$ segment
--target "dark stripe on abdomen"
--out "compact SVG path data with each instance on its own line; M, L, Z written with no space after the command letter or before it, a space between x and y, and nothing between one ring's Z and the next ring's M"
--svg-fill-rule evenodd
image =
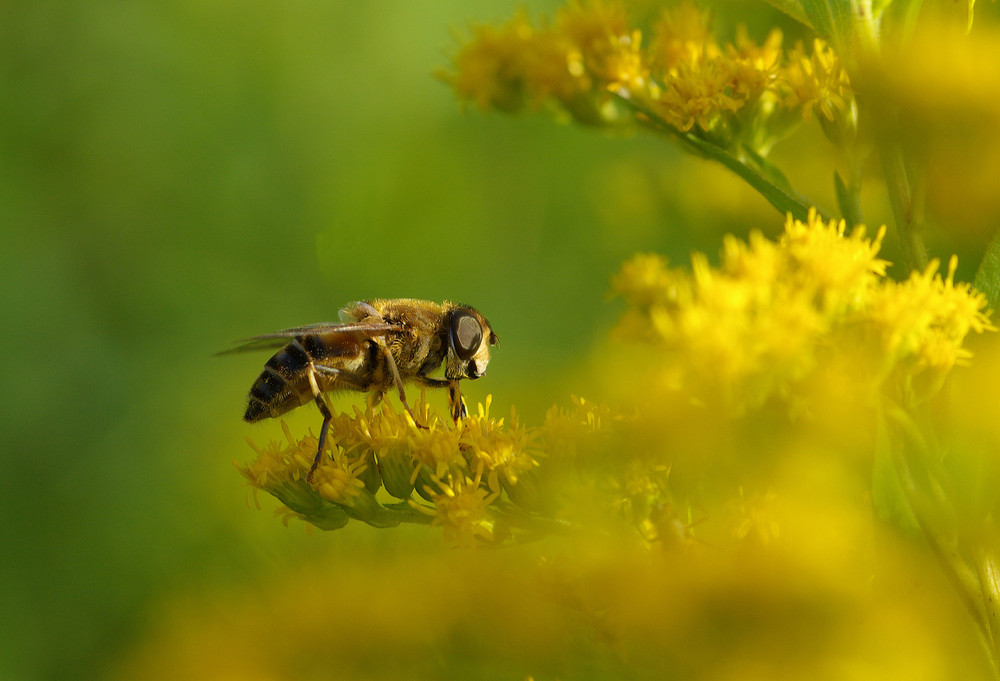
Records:
M288 381L270 366L266 366L264 371L260 375L253 385L250 391L250 397L254 398L266 403L272 400L282 392L286 390Z
M271 368L283 377L289 377L294 376L304 369L310 363L310 357L299 342L300 338L296 338L269 359L265 366Z
M310 358L300 343L300 338L296 338L280 350L268 360L263 371L250 389L248 405L243 419L252 422L286 412L296 404L288 404L292 392L290 384L309 364Z

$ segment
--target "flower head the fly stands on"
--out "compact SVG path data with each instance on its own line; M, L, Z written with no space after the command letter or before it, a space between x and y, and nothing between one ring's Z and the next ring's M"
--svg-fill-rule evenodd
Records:
M544 525L531 504L537 501L537 489L531 495L528 479L544 454L536 443L540 431L521 426L513 409L509 419L490 417L490 397L475 412L455 425L421 401L416 410L422 425L418 427L405 411L398 411L389 404L335 416L331 423L327 449L310 485L306 478L311 461L306 452L317 444L313 434L297 439L283 422L286 440L259 447L251 442L259 457L240 469L253 488L271 493L287 507L286 517L297 517L323 529L338 529L354 519L382 529L408 522L441 526L449 542L460 544L495 543L520 538Z

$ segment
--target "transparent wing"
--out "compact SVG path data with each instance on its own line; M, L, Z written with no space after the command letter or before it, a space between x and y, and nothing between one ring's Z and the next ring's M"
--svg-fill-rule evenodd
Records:
M403 326L384 322L359 322L355 323L319 323L290 328L235 341L236 347L216 353L218 355L257 351L280 348L287 344L291 338L298 336L317 335L327 336L341 334L359 334L372 338L386 335L392 332L401 330Z

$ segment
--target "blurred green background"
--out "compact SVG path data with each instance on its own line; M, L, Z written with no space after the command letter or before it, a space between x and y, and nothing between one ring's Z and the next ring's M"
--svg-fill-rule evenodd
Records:
M0 11L0 312L4 321L0 479L0 629L0 679L102 678L143 636L155 604L225 584L238 586L302 561L349 560L368 551L393 556L395 541L441 541L430 529L385 533L355 524L335 534L307 533L254 509L233 463L252 457L244 438L278 438L277 422L250 427L240 421L245 395L266 356L212 357L233 339L303 323L335 319L340 305L360 298L408 296L469 302L487 314L502 340L487 377L466 389L471 403L492 392L499 414L515 403L528 422L537 422L548 406L587 391L586 364L619 310L607 297L608 278L635 250L658 250L683 263L692 246L717 253L719 234L748 224L782 226L767 204L720 169L683 157L663 139L596 134L534 115L518 120L463 110L434 75L470 22L506 20L520 4L517 0L406 2L103 1L95 2L5 2ZM293 415L297 428L319 426L313 412ZM550 11L560 3L534 2L532 14Z

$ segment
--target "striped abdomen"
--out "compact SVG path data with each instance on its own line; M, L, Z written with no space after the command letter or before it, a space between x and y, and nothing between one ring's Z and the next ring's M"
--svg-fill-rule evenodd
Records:
M249 423L283 414L314 399L312 387L309 376L313 364L322 365L342 372L336 377L328 373L315 373L316 383L321 391L342 387L364 389L356 380L366 355L364 339L346 334L339 334L335 337L316 335L297 336L268 360L263 371L250 389L249 400L244 418Z

